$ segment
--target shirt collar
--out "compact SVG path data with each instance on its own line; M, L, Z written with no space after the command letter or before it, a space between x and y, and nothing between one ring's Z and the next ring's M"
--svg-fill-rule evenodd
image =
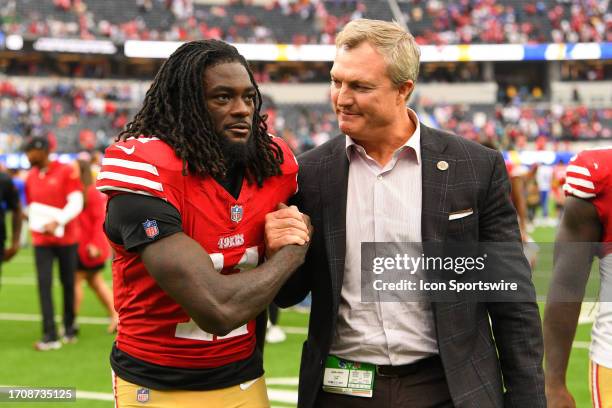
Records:
M397 157L402 152L408 148L410 148L414 150L416 154L417 164L421 164L421 158L420 139L421 135L420 128L420 123L417 114L411 109L407 107L408 114L411 119L416 125L415 130L411 137L401 146L395 151L394 156ZM345 145L346 152L349 162L351 161L351 150L355 151L362 150L365 155L365 150L359 145L349 136L345 135L346 140Z

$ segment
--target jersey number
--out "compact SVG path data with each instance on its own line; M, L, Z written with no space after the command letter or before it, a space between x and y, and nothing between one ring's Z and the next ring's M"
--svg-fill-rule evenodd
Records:
M187 322L177 324L175 332L175 337L204 341L211 341L221 339L225 339L243 335L248 333L248 329L246 324L232 331L224 336L215 336L200 329L194 321L191 319ZM245 252L235 268L243 271L255 268L258 263L259 257L257 245L246 249ZM220 273L224 266L224 257L222 253L212 253L210 256L216 271Z

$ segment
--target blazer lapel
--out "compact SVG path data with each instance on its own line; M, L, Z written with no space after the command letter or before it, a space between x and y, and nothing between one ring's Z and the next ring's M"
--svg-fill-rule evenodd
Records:
M439 242L444 241L447 227L449 210L447 196L448 186L454 179L456 163L454 158L445 153L447 141L440 137L429 128L421 124L421 148L422 170L422 242Z
M349 163L346 154L344 137L338 137L331 154L322 162L321 175L321 192L323 199L323 225L326 231L318 231L324 236L333 294L333 305L337 308L342 287L346 247L346 207Z
M440 243L445 241L448 224L449 206L447 197L449 185L453 183L456 165L456 160L446 152L447 141L438 135L437 132L421 124L422 189L422 237L424 254L429 257L444 256L444 249ZM431 302L438 338L440 334L438 327L438 316L447 309L457 306L452 302Z

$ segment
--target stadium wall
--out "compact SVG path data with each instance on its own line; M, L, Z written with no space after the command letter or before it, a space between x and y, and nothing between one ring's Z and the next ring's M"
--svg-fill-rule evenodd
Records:
M426 95L428 101L435 103L493 104L496 102L497 84L493 82L481 82L477 83L417 83L416 94ZM0 76L0 80L5 79L10 81L22 89L29 89L33 90L48 86L56 86L60 84L73 84L84 87L114 86L118 87L129 86L135 100L142 100L150 85L150 81L83 79L39 77L19 77L15 76L5 77ZM285 104L329 104L329 87L327 83L315 84L263 83L259 86L263 93L273 98L276 103Z
M579 96L579 101L588 107L593 108L604 108L612 105L612 81L601 81L597 82L581 81L576 81L572 82L551 82L551 102L565 105L577 102L574 97ZM574 94L576 90L577 95Z

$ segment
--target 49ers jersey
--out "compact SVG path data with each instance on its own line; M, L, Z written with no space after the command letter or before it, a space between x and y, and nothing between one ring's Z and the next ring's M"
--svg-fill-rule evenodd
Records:
M563 188L566 194L590 201L596 207L603 229L602 243L612 243L612 147L608 148L592 149L585 150L573 158L566 170L566 181ZM608 254L612 252L612 247L608 245L603 254Z
M297 189L297 161L282 139L273 138L283 151L282 175L268 178L261 188L244 180L239 197L235 198L211 177L183 176L183 163L167 144L156 138L134 138L112 145L106 150L96 188L109 195L131 193L152 196L166 201L176 208L180 214L183 232L196 241L208 252L218 273L235 273L256 267L262 260L264 251L264 223L266 214L275 210L279 202L285 202ZM222 337L207 333L200 329L184 310L159 287L147 271L138 254L116 243L111 243L116 254L113 264L113 279L115 307L119 314L120 323L116 344L118 349L138 359L162 366L199 369L219 367L248 358L253 353L255 345L255 321L250 322ZM141 223L148 237L158 233L156 221L147 219Z
M565 193L591 202L596 208L602 227L601 247L599 264L600 280L600 289L599 298L601 302L596 319L592 327L590 353L591 359L598 364L612 369L612 305L610 301L612 297L612 147L608 148L585 150L572 159L566 171L566 182L564 186Z

